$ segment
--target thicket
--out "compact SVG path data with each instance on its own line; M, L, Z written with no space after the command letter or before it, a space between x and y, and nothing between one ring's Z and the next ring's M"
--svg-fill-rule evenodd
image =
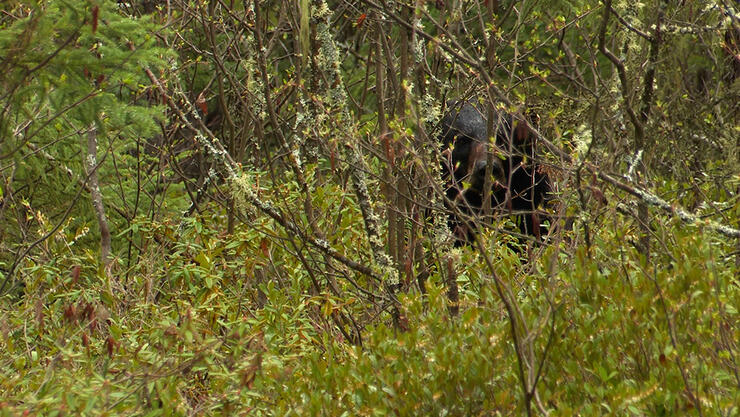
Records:
M10 0L0 16L0 415L387 415L738 415L740 411L740 326L740 12L736 2L524 1L200 1ZM548 206L550 228L543 242L516 235L509 212L470 220L479 225L476 242L457 248L446 223L452 204L445 204L437 124L449 99L476 100L490 115L503 110L527 119L538 135L538 158L556 185L556 197Z

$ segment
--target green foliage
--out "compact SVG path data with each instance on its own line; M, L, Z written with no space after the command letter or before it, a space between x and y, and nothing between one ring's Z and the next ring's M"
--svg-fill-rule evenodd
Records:
M324 327L349 301L306 291L311 282L301 264L283 247L267 244L254 229L244 229L229 237L216 234L207 222L189 221L179 233L167 225L143 224L139 229L148 239L183 234L169 245L150 244L137 266L115 282L107 281L95 267L94 257L58 257L55 265L26 266L23 296L3 299L0 374L6 410L40 413L186 414L196 410L216 415L246 412L256 415L384 415L389 413L446 415L517 414L523 411L508 325L489 276L460 277L462 315L450 319L443 287L432 284L426 297L410 294L401 299L409 329L401 331L381 322L365 329L363 348L349 346L339 334ZM721 256L723 243L709 235L675 225L665 228L666 251L648 264L635 250L616 247L614 241L629 239L632 232L624 221L598 235L590 252L581 248L573 261L560 262L558 275L549 278L537 267L525 280L517 297L524 316L536 322L555 301L553 334L545 322L535 347L538 358L552 337L538 393L553 414L681 414L692 408L685 395L681 369L692 374L691 389L700 397L705 414L730 414L738 400L734 374L736 353L733 343L740 336L732 324L738 317L737 269ZM480 258L466 250L459 255L471 273L482 267ZM514 280L514 265L496 271L507 280Z
M604 4L580 1L532 2L391 2L381 11L363 2L167 2L167 8L141 2L71 0L11 3L0 19L0 136L0 415L527 415L695 415L736 415L739 409L738 241L707 230L704 220L736 227L740 213L735 88L724 81L726 48L719 6L613 1L614 15L604 28L605 47L617 54L626 76L626 97L617 67L598 47ZM565 154L541 157L556 183L558 210L548 206L552 236L537 244L512 234L514 215L501 208L477 230L481 246L453 247L439 166L441 156L433 129L445 99L476 96L483 102L490 86L512 101L510 111L539 113L531 122ZM100 262L100 222L90 204L85 137L91 126L97 127L100 188L113 239L111 265ZM635 197L622 193L631 186L647 190L698 217L694 224L681 223L654 209L646 219L632 213ZM656 71L643 149L639 149L627 109L641 113L646 74L653 63ZM666 18L658 62L649 62L651 26L659 15ZM599 181L598 172L607 172L627 185L618 189ZM636 151L643 151L646 171L631 178ZM701 90L690 80L704 68L712 88ZM395 18L407 13L415 33ZM646 232L650 238L649 257L640 242Z
M9 204L11 211L28 213L27 218L6 222L1 238L3 251L21 252L27 247L22 238L30 232L44 234L62 222L68 231L82 231L97 226L90 210L79 202L79 184L87 185L88 179L83 167L86 156L86 132L93 126L97 127L100 166L98 172L104 179L101 185L105 193L113 196L113 208L120 208L111 220L118 226L127 218L133 218L140 192L134 184L111 181L118 175L127 175L137 168L137 161L129 157L142 139L153 136L159 128L157 122L162 120L162 107L151 105L146 86L151 84L143 69L149 68L156 72L173 54L156 45L155 27L149 18L135 19L120 14L116 2L108 1L94 3L81 1L42 1L17 6L13 15L4 16L4 25L0 31L0 49L2 56L0 84L3 90L3 111L0 115L0 130L6 139L0 145L4 167L13 167L13 182L7 183L10 190L18 190ZM83 242L91 243L85 232L76 232ZM62 215L71 203L68 219Z
M43 131L50 128L64 129L64 120L59 120L57 125L44 126L44 122L51 123L58 112L70 111L65 117L72 125L96 122L103 127L116 131L128 129L128 133L151 134L156 128L151 118L157 109L149 106L136 106L134 98L141 94L141 86L147 79L141 67L157 68L170 53L155 45L152 32L155 28L148 19L134 20L118 13L114 2L106 1L96 5L85 1L69 2L38 2L28 10L18 9L28 17L17 20L1 31L0 48L5 51L4 62L6 72L3 83L5 89L12 92L13 104L19 107L15 117L2 124L7 130L18 117L33 117L39 125L30 125L31 130L39 129L38 135L44 136Z
M404 300L413 328L401 333L383 325L368 329L369 337L363 348L333 349L306 356L304 365L294 371L290 381L279 384L269 384L268 390L276 390L275 414L372 415L402 414L463 415L477 414L499 408L510 411L511 399L516 396L516 378L500 359L507 350L504 325L490 308L472 307L457 321L447 318L444 295L439 288L432 288L425 303L418 296Z

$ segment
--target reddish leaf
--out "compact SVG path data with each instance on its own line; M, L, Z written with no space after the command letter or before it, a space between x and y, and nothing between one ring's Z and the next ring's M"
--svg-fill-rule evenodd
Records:
M72 279L72 285L76 285L78 281L80 274L81 270L81 266L77 265L75 265L72 269L71 273Z
M96 31L98 26L99 10L99 6L95 5L92 10L92 24L91 22L92 27L92 31L93 35Z
M44 332L44 311L43 313L44 306L43 302L41 298L39 298L36 303L35 306L35 312L39 334L43 334Z
M409 255L405 260L404 264L405 276L406 285L407 285L411 282L412 274L413 271L411 258Z
M592 192L597 201L602 205L602 206L607 204L608 202L604 194L599 188L593 187L592 188Z
M356 25L358 28L361 27L365 20L367 16L367 14L366 13L362 13L358 18L356 22Z
M196 104L203 114L207 114L208 112L208 107L206 102L205 97L203 92L201 92L196 100L195 104Z
M71 322L75 321L77 316L76 311L75 305L73 304L69 304L65 309L63 313L64 318L68 321Z
M106 340L105 345L106 351L108 355L109 358L112 358L116 344L116 343L112 336L109 336Z

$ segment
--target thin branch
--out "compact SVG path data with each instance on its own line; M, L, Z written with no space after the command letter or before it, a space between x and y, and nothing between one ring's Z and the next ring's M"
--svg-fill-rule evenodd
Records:
M106 217L102 194L100 189L97 172L97 130L93 124L87 133L87 154L85 164L88 170L88 176L90 185L92 204L96 214L101 236L101 262L107 274L111 264L110 254L111 252L111 238L110 229Z
M307 242L317 249L348 267L377 281L382 281L380 277L369 267L348 258L329 245L327 241L310 236L293 222L285 217L278 209L268 202L263 201L247 186L240 186L238 180L239 166L230 156L221 143L205 125L199 117L196 119L201 128L196 128L184 113L167 93L159 80L149 69L145 68L146 73L163 98L167 105L185 126L199 133L196 138L200 143L220 157L222 164L228 171L228 178L234 182L247 202L274 220L288 232ZM191 113L197 116L197 111L192 104L188 103ZM187 102L187 98L182 94L181 99Z
M614 65L617 71L620 80L621 92L623 100L623 106L635 130L635 135L638 147L641 148L644 146L643 141L644 136L643 125L632 108L630 97L630 90L625 67L623 62L607 48L605 44L606 40L606 31L610 15L611 5L611 0L605 0L604 14L602 19L602 25L599 31L599 43L598 48Z
M32 249L49 238L60 229L68 217L83 191L87 189L86 187L80 187L74 197L65 211L62 215L60 221L47 233L32 243L17 256L7 273L5 279L0 286L0 294L3 294L3 291L13 275L16 269L19 265ZM84 182L86 185L91 175L104 161L105 157L101 159L101 160L87 176Z

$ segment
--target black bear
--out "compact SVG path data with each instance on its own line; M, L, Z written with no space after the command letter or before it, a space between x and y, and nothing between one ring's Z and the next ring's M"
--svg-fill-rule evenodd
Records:
M496 133L495 145L489 142L487 132L487 120L482 109L469 102L450 102L446 113L441 122L440 142L443 146L442 174L446 187L447 207L451 210L450 225L456 237L456 246L472 241L474 232L473 219L482 213L487 171L491 174L489 182L492 208L496 212L505 212L515 214L516 223L521 233L539 239L542 234L539 207L549 199L551 188L550 181L542 166L535 162L535 136L525 123L514 119L510 114L499 112L493 125Z

